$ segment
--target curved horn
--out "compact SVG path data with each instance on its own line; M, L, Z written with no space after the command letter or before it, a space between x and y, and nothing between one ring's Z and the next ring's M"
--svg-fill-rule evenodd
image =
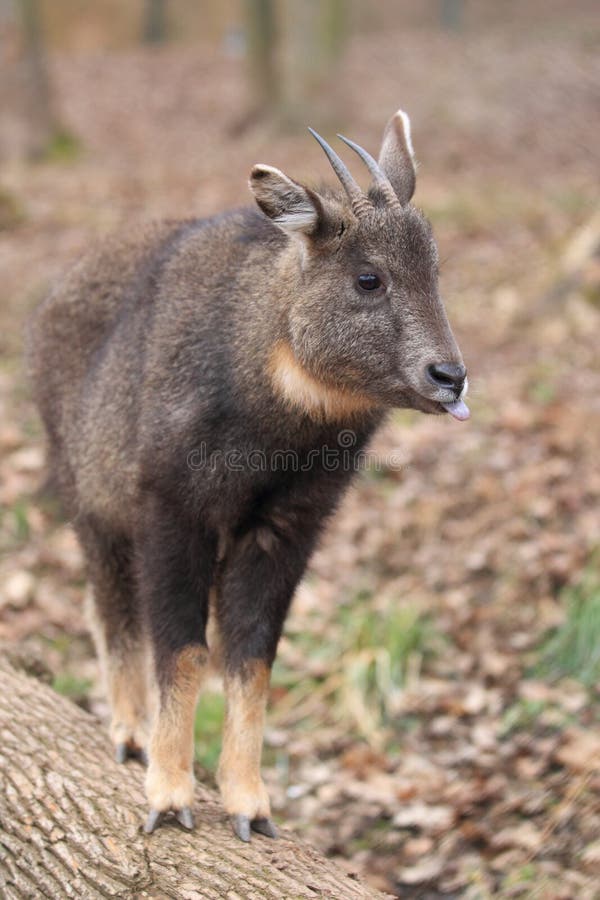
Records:
M349 170L340 158L324 139L315 131L309 127L309 131L322 148L327 156L334 170L351 202L352 209L355 214L359 216L372 206L368 198L354 179Z
M340 134L336 136L357 153L366 165L373 178L374 185L380 190L390 206L402 207L391 183L375 159L364 149L354 142Z

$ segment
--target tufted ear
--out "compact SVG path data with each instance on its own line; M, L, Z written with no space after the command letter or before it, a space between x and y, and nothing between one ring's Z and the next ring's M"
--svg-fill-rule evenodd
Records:
M416 164L411 140L410 121L408 116L403 110L398 110L388 123L385 129L379 159L379 164L391 183L402 205L408 204L414 192L416 181Z
M319 196L314 192L291 179L278 169L267 165L260 164L253 167L249 184L257 203L262 210L274 223L288 233L293 234L301 233L307 235L312 235L318 230L322 207Z

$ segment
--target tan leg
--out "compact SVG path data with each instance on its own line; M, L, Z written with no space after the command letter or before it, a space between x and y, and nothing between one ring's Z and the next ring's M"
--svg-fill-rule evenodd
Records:
M239 837L246 841L250 839L250 828L275 837L275 829L270 820L270 801L260 773L264 725L270 673L269 667L262 660L254 660L246 663L241 673L225 674L226 712L222 751L217 774L217 779L226 811L233 817L233 825Z
M147 642L143 637L135 641L131 639L113 648L108 648L104 624L98 616L93 601L93 595L90 591L87 598L87 613L102 671L105 688L111 712L110 737L115 745L117 761L124 762L129 755L146 756L150 727L156 703L156 693Z
M183 814L177 818L188 828L193 826L190 808L192 804L194 789L193 764L195 710L200 686L207 668L208 652L204 647L190 646L181 650L174 663L174 670L167 686L161 692L159 710L153 728L150 742L149 763L146 780L146 792L151 809L146 827L146 831L152 831L158 822L159 814L171 809Z
M108 657L106 669L107 690L112 713L111 725L109 730L110 736L117 749L117 756L138 753L146 754L153 711L156 700L149 664L149 656L145 646L132 648L126 655L118 657L114 654Z

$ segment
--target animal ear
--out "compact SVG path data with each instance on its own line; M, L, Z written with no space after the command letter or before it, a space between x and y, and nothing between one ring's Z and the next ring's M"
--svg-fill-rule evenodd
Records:
M322 208L319 197L311 190L294 181L276 168L261 164L253 167L249 184L257 203L264 213L277 225L289 234L302 233L306 235L312 235L317 231Z
M391 183L402 205L408 204L414 192L416 181L416 164L411 139L410 121L408 116L403 110L398 110L388 123L385 129L379 159L379 164Z

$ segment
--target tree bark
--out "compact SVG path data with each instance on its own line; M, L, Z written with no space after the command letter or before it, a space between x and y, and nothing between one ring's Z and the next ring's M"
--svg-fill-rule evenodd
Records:
M328 119L331 110L340 108L336 94L338 87L336 72L348 33L349 8L347 0L287 0L280 5L283 47L281 56L282 72L282 87L280 93L280 117L290 125L305 126L308 121L317 122L324 112Z
M168 822L150 837L142 834L141 823L145 807L142 769L138 764L116 765L106 732L94 718L23 670L34 671L21 658L6 655L0 662L0 896L9 900L44 897L57 898L164 898L250 900L380 898L386 896L359 883L310 848L285 833L276 841L254 835L251 844L244 844L234 837L216 794L199 785L195 805L196 829L191 834Z
M246 17L247 63L253 91L251 120L257 115L278 119L288 125L305 125L307 120L315 121L315 109L322 100L324 89L331 105L332 90L335 86L335 71L343 50L348 31L348 0L280 0L245 0Z
M462 30L463 20L463 0L440 0L440 17L442 25L446 30L454 31L458 31Z
M249 72L253 87L253 101L256 107L256 111L262 114L275 111L279 100L279 80L276 63L276 51L277 33L275 21L275 8L273 0L246 0L245 5L246 16L247 54Z
M23 55L30 133L30 144L29 153L33 157L43 154L52 139L60 130L59 124L54 108L54 104L43 36L43 30L39 0L18 0L21 18Z
M167 5L166 0L145 0L143 26L143 39L145 43L154 44L159 44L164 43L167 39Z

